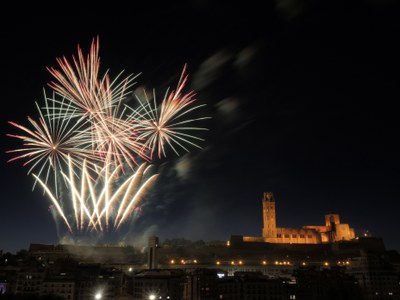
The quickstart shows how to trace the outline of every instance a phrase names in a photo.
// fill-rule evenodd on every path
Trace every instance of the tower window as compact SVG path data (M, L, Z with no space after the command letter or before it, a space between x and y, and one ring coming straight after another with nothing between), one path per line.
M282 234L278 233L277 236L277 238L282 238Z
M296 234L292 234L292 238L297 238L297 235Z

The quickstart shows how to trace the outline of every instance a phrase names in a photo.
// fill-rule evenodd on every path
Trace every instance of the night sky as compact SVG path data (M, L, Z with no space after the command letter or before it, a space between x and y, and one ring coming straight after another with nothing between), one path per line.
M248 1L240 5L216 4L211 1L191 1L160 6L137 7L126 15L76 12L75 16L20 17L16 14L11 23L1 22L1 164L0 249L13 252L28 247L30 243L57 243L59 239L54 221L48 209L49 201L39 189L32 192L33 179L20 162L6 163L13 156L4 152L20 145L5 133L18 133L7 121L28 125L26 115L37 117L34 101L43 102L42 90L52 78L45 67L56 66L56 57L65 56L70 59L79 43L86 53L93 37L99 36L102 71L109 69L112 77L124 69L127 74L141 72L137 86L156 89L161 96L168 86L174 87L186 62L190 76L188 90L196 90L198 102L207 104L200 114L213 118L202 123L210 130L203 133L202 151L193 147L191 153L176 158L171 152L167 159L154 162L160 173L159 180L143 203L133 227L110 238L112 242L123 240L128 243L138 243L143 236L153 233L163 238L183 237L193 240L226 240L233 234L260 236L262 227L262 192L273 191L276 200L278 227L299 227L303 225L323 225L325 213L339 213L343 223L349 223L360 236L367 230L374 236L382 237L387 248L400 250L399 217L399 181L400 153L398 143L400 126L397 105L400 95L400 6L393 1L313 1L277 0L268 2L266 8Z

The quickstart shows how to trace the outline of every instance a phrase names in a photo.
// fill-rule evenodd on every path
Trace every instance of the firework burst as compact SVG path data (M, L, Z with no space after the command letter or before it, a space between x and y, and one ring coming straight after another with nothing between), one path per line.
M56 106L49 106L49 99L44 92L45 108L43 112L37 103L36 104L40 116L37 121L28 116L28 120L32 128L25 127L14 122L8 121L11 125L21 130L23 135L7 134L9 136L23 141L23 148L6 151L17 155L7 161L10 162L17 160L25 160L24 166L30 165L28 173L36 172L37 176L44 178L44 183L48 183L50 175L53 174L54 184L57 191L59 172L68 165L68 157L69 155L76 161L85 159L93 165L98 159L91 149L90 137L84 129L86 121L82 119L72 122L70 117L61 111L54 113ZM65 98L57 100L64 104ZM57 118L49 116L56 113ZM53 94L52 101L58 96ZM37 182L36 178L33 187L34 188Z
M55 79L49 85L53 90L52 97L44 96L44 107L36 105L40 116L37 121L29 117L30 128L13 122L8 122L24 133L19 135L8 135L23 142L22 148L6 151L16 155L8 161L24 160L24 165L29 165L28 174L32 174L35 179L34 188L38 182L51 201L52 213L62 219L71 233L82 234L89 232L115 231L127 222L157 178L158 174L149 176L145 162L150 162L155 156L166 157L168 147L179 156L179 150L189 151L189 146L200 148L199 143L203 139L191 133L207 129L191 125L207 117L192 118L188 116L205 105L195 105L195 93L191 91L187 93L183 92L188 79L185 66L175 90L167 91L161 104L157 106L154 91L152 102L145 93L144 100L137 97L138 105L135 109L125 103L137 76L132 75L122 78L123 71L111 81L107 71L101 78L100 71L99 44L98 39L92 42L90 51L86 58L79 45L77 59L72 55L72 63L64 57L57 59L59 69L47 68ZM61 183L69 193L69 200L63 199L58 191ZM54 188L49 184L54 177Z
M153 158L154 153L157 153L158 158L166 157L166 149L168 146L174 151L176 155L180 155L178 149L182 149L188 152L187 144L199 148L198 141L203 141L203 139L189 133L195 131L203 131L208 129L202 127L190 126L194 122L207 119L209 117L193 118L188 118L189 114L206 105L192 105L195 101L195 94L192 90L184 95L183 90L187 82L188 77L185 73L186 69L185 65L178 83L176 89L177 90L167 91L160 106L157 106L155 93L153 90L153 104L144 90L144 101L137 97L140 107L132 111L131 118L138 120L137 130L139 134L139 139L145 140L144 146L141 151L144 152L150 148L150 158Z
M101 79L99 72L100 65L99 48L99 39L92 41L91 49L86 59L80 47L78 45L78 59L72 57L73 63L69 62L65 57L56 59L61 69L47 68L56 80L48 85L71 102L66 105L59 102L59 109L71 117L80 118L85 117L90 121L91 127L93 150L101 155L106 162L111 162L116 166L124 162L133 170L138 164L136 156L148 161L148 157L143 150L145 147L134 129L136 125L134 120L128 120L124 117L126 108L122 105L134 82L136 76L130 75L121 80L122 72L111 82L107 72Z

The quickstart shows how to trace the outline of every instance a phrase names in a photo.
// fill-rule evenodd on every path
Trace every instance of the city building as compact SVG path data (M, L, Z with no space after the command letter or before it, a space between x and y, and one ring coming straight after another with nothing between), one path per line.
M167 269L159 270L153 269L155 270L148 270L139 272L133 276L133 298L138 300L159 299L183 299L183 288L184 284L185 274L184 270L169 270Z
M352 258L351 264L347 271L350 274L356 278L360 287L362 294L365 299L400 299L400 274L389 261L387 255L380 253L366 251L362 251L361 256Z

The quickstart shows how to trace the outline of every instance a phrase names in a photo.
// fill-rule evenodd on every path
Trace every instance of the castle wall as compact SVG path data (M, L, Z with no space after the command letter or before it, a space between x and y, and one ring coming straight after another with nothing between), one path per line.
M255 237L247 236L243 236L242 241L245 242L267 242L265 238L263 237Z
M354 230L354 228L350 228L350 233L351 239L352 239L356 238Z
M339 224L335 226L335 241L349 240L355 238L354 233L354 229L350 228L349 224Z
M300 244L314 244L321 243L319 235L316 231L311 229L295 228L276 228L276 233L277 231L276 237L270 238L266 238L267 242L276 243Z
M311 229L321 233L324 232L326 232L330 230L330 227L322 226L309 225L306 225L302 226L302 228L307 229Z

